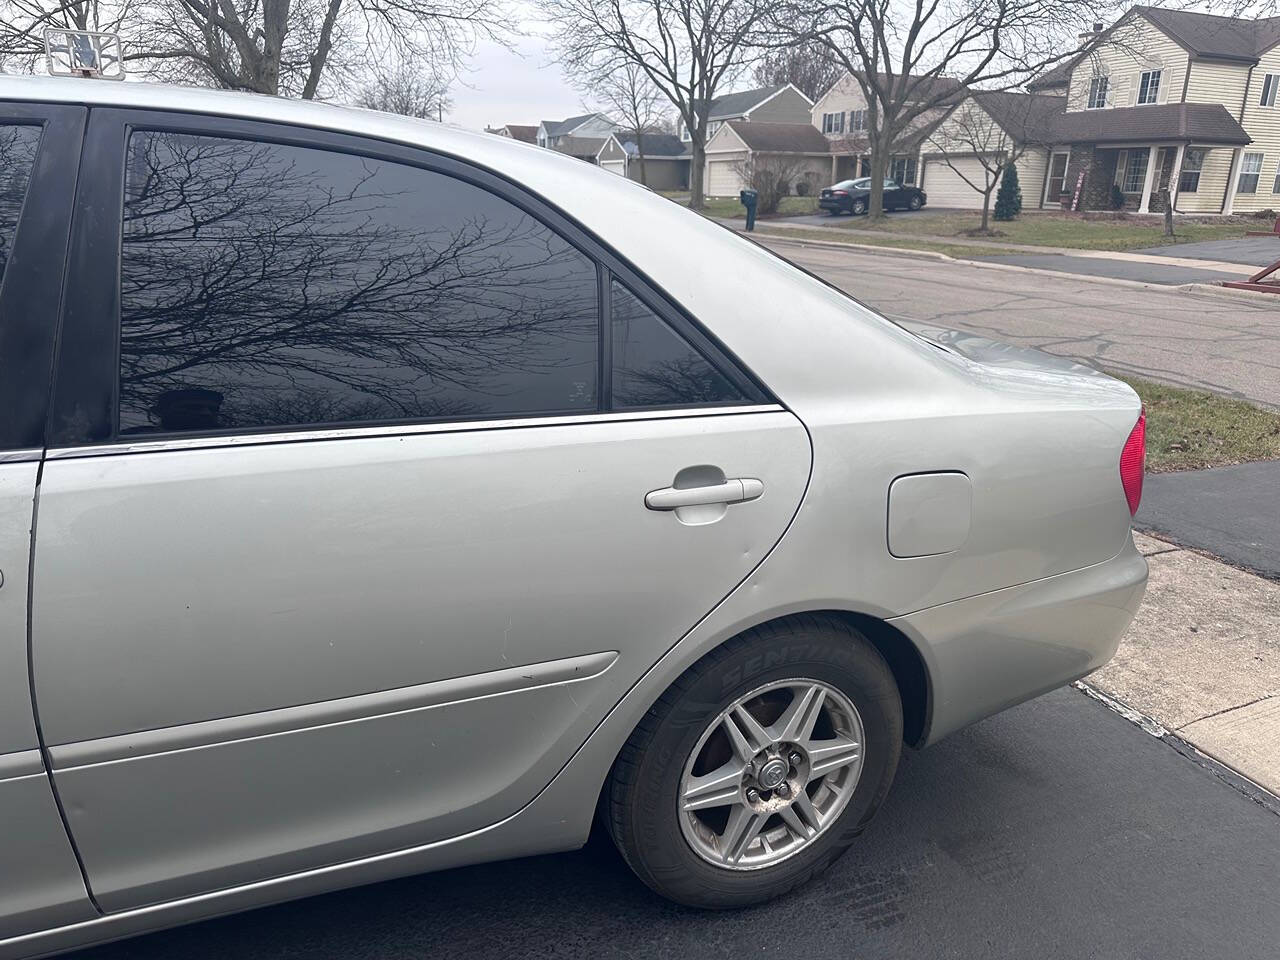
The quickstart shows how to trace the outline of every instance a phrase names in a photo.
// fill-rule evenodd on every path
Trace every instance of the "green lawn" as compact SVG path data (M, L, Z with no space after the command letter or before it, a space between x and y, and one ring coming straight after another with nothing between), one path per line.
M915 237L878 231L849 231L819 227L805 228L773 228L765 221L757 226L756 233L779 238L798 240L816 240L829 242L870 245L909 250L927 250L955 257L962 257L993 253L992 249L964 243L962 238L956 243L926 240Z
M745 218L745 210L737 198L707 198L703 212L707 217L722 218ZM817 213L817 198L812 196L808 197L789 196L782 199L777 216L791 216ZM688 194L672 195L676 202L688 205Z
M1147 415L1147 470L1153 473L1218 466L1259 460L1280 459L1280 413L1260 408L1250 403L1205 392L1176 388L1134 377L1112 374L1130 384L1143 400Z
M1014 220L990 224L997 235L975 238L1022 244L1080 249L1123 250L1159 245L1239 237L1248 229L1257 229L1257 222L1238 218L1229 221L1195 222L1180 220L1175 222L1176 237L1164 238L1162 224L1157 218L1085 219L1081 216L1050 213L1025 213ZM965 212L933 213L927 210L917 214L890 214L875 224L864 217L849 217L839 221L838 228L856 235L885 234L900 236L929 235L954 237L963 244L966 232L980 227L980 214Z

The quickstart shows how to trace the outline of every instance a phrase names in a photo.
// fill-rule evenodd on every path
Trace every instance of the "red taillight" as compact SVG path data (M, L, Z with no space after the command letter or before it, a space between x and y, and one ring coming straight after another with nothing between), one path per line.
M837 190L832 192L832 196L848 196L847 192L842 190Z
M1120 460L1120 475L1131 515L1135 515L1139 508L1142 495L1145 463L1145 409L1143 409L1124 446Z

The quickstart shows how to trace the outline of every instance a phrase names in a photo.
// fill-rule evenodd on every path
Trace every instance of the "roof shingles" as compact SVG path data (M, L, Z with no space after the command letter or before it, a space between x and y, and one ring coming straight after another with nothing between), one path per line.
M1205 144L1246 145L1252 140L1239 123L1221 104L1171 103L1167 104L1093 110L1069 111L1058 115L1051 125L1055 141L1063 143L1130 143L1157 140L1181 140Z
M751 151L770 153L828 153L830 148L828 139L812 124L801 124L750 122L731 120L726 123Z

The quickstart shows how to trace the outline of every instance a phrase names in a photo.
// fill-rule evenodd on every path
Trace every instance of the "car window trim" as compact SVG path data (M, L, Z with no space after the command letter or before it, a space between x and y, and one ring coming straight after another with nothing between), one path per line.
M573 414L458 421L442 421L342 427L296 428L274 432L247 432L218 435L173 435L162 438L142 440L127 436L117 441L95 444L53 447L43 454L46 461L93 457L236 448L348 440L398 438L423 435L466 433L500 430L545 428L574 425L755 415L787 412L785 407L777 403L715 405L714 406L687 406Z
M0 283L0 410L0 451L5 452L4 462L29 458L30 450L43 448L70 236L75 190L87 111L83 106L0 100L0 125L32 126L40 129L40 139L14 234L9 264Z
M506 177L471 162L415 145L304 126L216 115L179 113L141 108L92 107L84 143L86 155L105 158L86 167L79 184L67 277L71 295L62 316L63 352L57 367L48 428L51 447L108 443L131 445L133 437L119 434L119 387L121 230L128 138L136 131L181 133L334 151L424 169L461 180L515 205L594 263L597 270L600 349L596 413L610 413L612 399L605 343L610 337L607 276L617 276L633 291L642 291L646 303L741 392L743 405L777 402L770 392L723 344L674 303L661 289L575 220L533 192ZM313 432L463 421L408 418L387 421L255 427L235 434ZM59 429L58 418L64 423L89 422L85 437L69 438ZM164 434L165 439L226 436L227 432ZM546 417L546 411L527 414L499 414L493 419L506 420ZM686 404L653 410L691 409Z

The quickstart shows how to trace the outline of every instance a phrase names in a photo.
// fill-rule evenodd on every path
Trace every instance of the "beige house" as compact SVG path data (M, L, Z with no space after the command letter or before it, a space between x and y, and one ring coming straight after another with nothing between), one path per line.
M779 123L807 123L813 102L791 83L721 95L711 100L708 108L707 139L708 144L722 125L730 121ZM681 123L680 140L687 145L692 142L687 126Z
M806 190L811 196L830 183L834 159L827 140L809 123L769 123L732 120L725 122L707 144L706 159L705 191L708 196L735 197L747 184L751 167L767 163L779 174L788 178L792 192Z
M1084 209L1106 208L1112 184L1119 185L1131 207L1145 212L1159 209L1159 188L1168 184L1175 211L1187 213L1245 212L1280 207L1280 17L1251 20L1137 6L1089 44L1086 52L1030 87L1038 92L1065 95L1065 110L1055 123L1055 142L1051 145L1040 202ZM1031 193L1023 182L1024 203Z
M830 176L833 182L870 174L870 150L867 136L868 112L867 99L856 75L847 73L814 103L811 112L811 123L827 139L834 161ZM928 135L947 114L950 106L939 106L925 111L912 122L902 145L889 159L887 174L901 183L920 185L922 146ZM918 89L921 99L944 95L948 99L961 93L961 87L956 81L944 78L930 79L913 77L908 81Z
M965 97L931 130L921 146L922 174L920 185L926 192L931 208L981 209L986 191L995 187L997 176L1012 157L1022 191L1024 208L1041 206L1050 148L1056 135L1054 127L1065 106L1064 96L978 90Z

